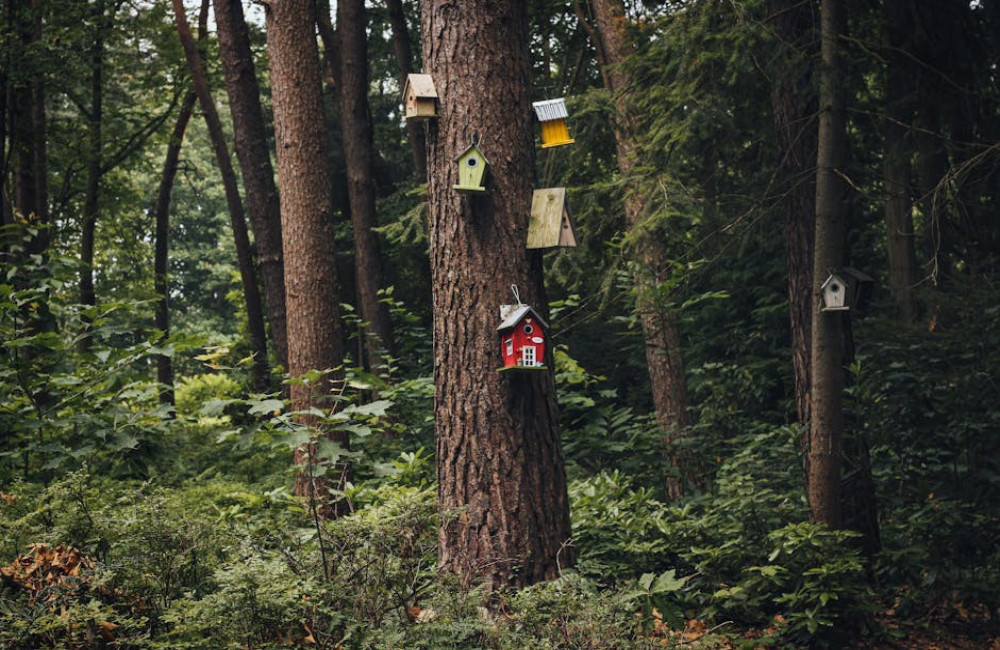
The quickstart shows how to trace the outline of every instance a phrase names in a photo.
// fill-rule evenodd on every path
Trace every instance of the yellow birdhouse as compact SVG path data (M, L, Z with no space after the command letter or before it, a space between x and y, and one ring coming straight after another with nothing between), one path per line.
M413 119L427 119L436 117L436 103L438 96L432 77L428 74L408 74L403 91L404 118L408 120Z
M577 242L568 204L566 200L566 189L561 187L535 190L533 194L528 233L527 244L527 249L541 249L555 247L575 247Z
M570 139L566 122L568 115L564 97L533 103L533 107L538 118L541 123L541 130L542 148L546 148L574 143L575 139Z
M471 144L456 159L459 166L459 183L452 188L458 191L466 193L486 193L484 182L485 176L489 162L475 144Z

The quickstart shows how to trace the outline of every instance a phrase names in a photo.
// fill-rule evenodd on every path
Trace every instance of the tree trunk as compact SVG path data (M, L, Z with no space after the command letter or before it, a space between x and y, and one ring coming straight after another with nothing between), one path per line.
M662 243L643 227L642 207L645 202L642 192L631 179L636 160L638 145L629 97L631 81L622 64L634 52L634 44L628 35L624 4L619 0L590 0L596 29L591 28L591 35L595 40L604 84L615 96L615 112L613 128L619 172L628 181L624 205L626 225L636 238L635 247L640 269L636 275L636 310L640 312L654 407L658 422L667 435L668 446L675 442L690 423L686 383L675 314L658 304L654 294L668 272ZM669 459L680 477L668 482L668 496L678 498L683 494L684 474L683 459L675 454Z
M249 33L240 0L214 0L220 52L233 123L235 150L240 164L257 254L257 259L263 282L268 319L278 361L287 371L288 365L285 295L279 199L270 157L258 84L253 62Z
M838 0L823 0L821 14L820 110L818 135L815 238L813 273L811 436L808 465L807 494L814 520L834 528L841 526L842 518L840 495L844 426L843 399L844 377L843 358L844 312L821 310L821 287L831 269L838 269L843 263L846 228L846 185L842 178L847 157L845 94L839 40L844 33L844 14Z
M97 0L92 7L95 30L90 56L91 74L91 105L88 120L87 147L88 151L87 172L81 234L81 258L80 299L82 304L89 307L97 306L94 282L94 249L96 225L99 207L99 192L102 175L102 150L103 94L104 40L106 24L104 0ZM88 351L92 342L89 333L90 316L85 314L83 318L85 332L80 339L80 350Z
M373 171L373 130L367 97L368 87L368 70L364 0L339 0L337 4L341 67L340 82L341 119L349 201L354 239L357 298L362 318L366 323L365 358L364 366L373 371L381 362L381 349L390 350L392 343L392 328L387 305L380 301L379 290L385 288L383 262L377 234L374 229L377 225Z
M771 99L778 146L781 157L780 177L789 179L788 184L779 188L784 197L786 262L788 273L789 314L796 408L799 422L807 428L810 418L809 400L810 390L810 340L813 290L812 283L813 242L815 218L815 198L816 125L813 117L817 112L816 96L813 89L811 55L816 34L812 5L798 0L769 0L767 7L777 39L786 50L776 57L776 66L771 72ZM803 437L803 460L808 458L808 428Z
M885 97L886 124L884 128L883 173L889 280L898 318L906 323L915 321L917 313L914 291L916 280L915 238L910 193L910 160L911 148L906 141L913 115L913 91L912 80L916 72L910 64L913 53L912 35L913 23L907 0L885 0L883 5L885 34L888 46Z
M412 62L413 57L410 36L402 0L386 0L389 20L392 32L394 49L400 73L400 88L404 87L407 76L413 71ZM426 178L426 149L425 126L414 120L407 120L406 126L409 139L414 170L418 182L424 182Z
M432 285L437 444L440 566L470 582L479 577L489 585L524 585L553 577L572 562L567 491L551 370L497 373L500 358L498 331L500 305L512 302L510 288L515 283L528 304L541 311L545 309L541 253L525 249L533 177L533 129L527 0L456 4L448 0L425 0L421 7L425 70L432 75L441 98L438 117L428 128L429 227ZM464 195L452 189L459 179L455 158L475 140L491 163L488 194L481 196Z
M157 297L155 313L155 326L162 334L159 342L162 343L169 335L170 328L168 263L169 259L169 210L172 190L177 171L180 152L185 132L197 99L194 92L190 91L184 97L168 146L156 200L153 209L155 228L154 261L154 291ZM162 354L157 356L157 379L159 386L159 401L163 404L175 405L174 387L174 374L171 356Z
M343 361L338 289L334 254L329 163L326 154L319 57L315 36L316 17L312 0L273 0L266 5L267 41L275 122L284 255L290 376L294 379L313 369L339 369ZM292 408L301 411L312 407L323 408L331 406L331 393L336 387L336 375L327 375L325 382L293 383L291 390ZM312 446L296 450L296 461L304 466L296 482L296 494L327 499L322 482L313 480L310 470L316 457ZM329 432L327 436L343 446L347 444L346 432ZM315 423L311 418L301 416L300 421L307 425Z
M252 373L254 389L262 392L268 390L270 382L264 321L259 289L256 280L243 206L239 193L235 174L226 144L221 122L203 70L201 59L186 19L182 0L173 0L178 32L192 76L192 80L202 108L223 182L233 230L235 245L247 312L251 348L253 352Z

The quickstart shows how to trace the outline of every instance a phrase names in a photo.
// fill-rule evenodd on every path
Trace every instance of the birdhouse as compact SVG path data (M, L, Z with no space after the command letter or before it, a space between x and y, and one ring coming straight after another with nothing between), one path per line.
M538 118L541 123L541 130L542 148L546 148L574 143L575 139L570 139L566 122L568 114L564 98L542 101L533 103L533 107Z
M541 249L555 247L576 247L576 241L575 234L567 201L565 188L549 188L535 190L533 194L529 224L527 243L527 249Z
M452 188L458 191L468 193L485 193L484 180L489 162L475 144L471 145L456 158L459 166L459 183Z
M431 75L427 74L408 74L403 91L404 119L412 119L425 120L436 116L436 103L438 96Z
M822 300L821 311L846 311L859 306L866 288L873 282L872 278L857 270L849 267L845 267L837 271L832 272L821 286Z
M530 306L522 304L501 306L500 313L502 321L498 327L501 350L502 366L498 371L519 370L544 370L545 348L548 325Z

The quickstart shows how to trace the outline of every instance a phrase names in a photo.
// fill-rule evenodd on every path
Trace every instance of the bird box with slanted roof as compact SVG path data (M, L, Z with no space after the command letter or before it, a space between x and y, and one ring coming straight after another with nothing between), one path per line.
M850 267L845 267L837 271L831 272L829 276L821 286L821 311L848 311L859 306L862 301L864 290L873 283L873 279L862 272Z
M453 186L456 191L467 193L486 193L484 182L489 162L474 142L456 158L459 168L459 183Z
M436 117L436 104L438 96L432 77L428 74L408 74L403 91L404 119L424 120Z
M533 194L529 224L527 243L527 249L540 249L556 247L576 247L575 233L567 201L565 188L547 188L534 190Z
M542 370L546 368L544 360L548 325L531 306L521 304L515 305L502 305L500 309L501 322L498 328L502 365L498 371L519 370Z

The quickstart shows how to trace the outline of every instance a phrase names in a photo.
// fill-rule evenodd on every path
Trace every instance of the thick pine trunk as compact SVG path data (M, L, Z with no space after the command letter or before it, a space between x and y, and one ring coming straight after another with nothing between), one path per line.
M195 93L191 91L185 95L169 142L153 212L155 227L154 258L154 291L157 297L155 313L155 326L162 334L161 341L168 337L170 328L168 263L169 259L169 210L172 190L177 172L180 152L185 132L197 100ZM166 355L157 355L157 381L159 385L159 402L165 404L174 405L174 373L171 356Z
M214 0L215 16L218 27L219 49L233 123L235 151L240 164L257 254L258 265L263 283L267 315L277 360L287 371L288 365L285 295L279 199L271 163L258 83L253 62L249 33L240 0Z
M781 177L789 180L788 185L780 188L784 195L785 250L788 281L789 314L796 408L799 422L807 427L810 417L809 401L810 389L810 341L813 290L812 283L813 242L815 219L816 112L817 106L813 85L811 57L816 37L815 18L811 4L793 0L770 0L767 5L777 39L787 49L777 57L775 69L771 71L771 100L778 146L781 157ZM804 459L808 457L808 430L803 438Z
M234 236L234 241L247 312L250 343L253 354L252 371L254 390L263 391L268 390L270 382L263 311L255 273L242 201L238 190L236 176L229 153L221 123L204 71L199 53L187 21L182 0L173 0L178 32L188 64L197 96L205 118L216 159L223 182Z
M410 36L402 0L386 0L389 20L392 32L394 50L400 73L400 88L404 87L406 78L413 70L413 56ZM415 175L419 183L426 180L426 143L424 125L415 120L408 120L406 123Z
M374 229L377 225L373 168L373 130L367 97L368 87L368 68L364 0L339 0L337 4L340 51L340 91L341 119L349 204L353 227L357 298L362 318L367 324L364 366L373 371L381 362L381 349L390 350L392 343L392 328L387 305L379 300L378 290L385 288L383 261L379 246L378 236Z
M437 469L440 514L439 565L469 581L480 577L490 585L524 585L553 577L571 562L568 500L555 403L554 385L551 370L497 373L500 357L498 333L499 305L512 303L510 287L516 283L523 301L544 312L546 306L540 253L525 248L533 183L533 122L526 0L460 4L445 0L426 0L421 6L425 71L433 75L440 98L439 117L428 128L429 231L432 278ZM487 195L475 196L455 192L459 169L454 159L475 140L491 163Z
M910 166L911 148L907 142L907 135L913 116L913 92L912 79L915 72L909 64L913 55L912 36L913 23L908 0L884 0L884 27L888 46L885 97L886 124L884 128L883 173L889 280L898 318L905 322L915 321L917 314L914 290L917 275L915 249L915 237L910 194Z
M840 0L823 0L821 14L820 104L817 159L816 218L813 275L811 434L808 463L807 494L814 521L840 528L843 518L840 497L844 426L843 400L844 378L843 357L844 313L821 311L821 287L830 269L839 268L843 264L846 227L846 185L842 179L847 153L843 68L841 61L839 40L844 33L845 22Z
M638 146L629 98L631 80L622 65L634 50L634 44L628 35L624 4L619 0L590 0L595 26L592 35L596 43L604 84L615 96L615 114L613 129L619 172L628 181L624 206L627 228L636 235L635 249L640 268L636 275L636 309L640 313L654 408L658 422L668 436L667 443L672 444L690 424L686 383L675 314L656 303L655 290L666 278L668 272L662 242L642 227L642 208L644 200L641 190L630 181L636 162ZM679 498L683 491L684 480L671 480L668 485L669 497ZM670 460L680 477L684 477L683 459L675 455Z
M294 379L313 369L339 369L343 361L338 288L334 255L329 163L326 154L326 136L324 129L319 55L316 43L314 3L310 0L273 0L266 5L267 41L274 112L284 258L290 375ZM293 384L290 390L294 410L331 407L331 393L336 387L335 375L327 375L327 381ZM296 482L296 494L326 500L325 485L313 479L309 469L315 459L310 446L296 451L296 461L304 466ZM333 432L328 436L342 445L347 445L346 432ZM314 423L307 416L299 420L308 425Z

